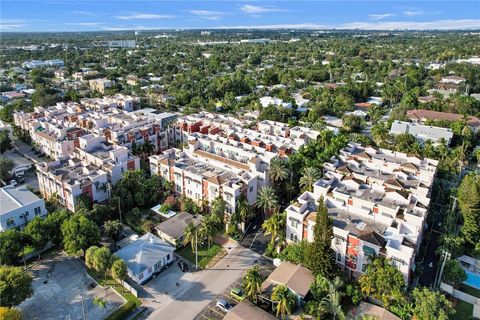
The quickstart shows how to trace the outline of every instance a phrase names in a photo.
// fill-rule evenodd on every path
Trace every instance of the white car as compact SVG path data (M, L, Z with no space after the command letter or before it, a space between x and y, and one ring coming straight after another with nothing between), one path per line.
M217 308L225 312L226 314L232 307L233 306L226 301L227 300L222 299L218 299L216 305Z
M17 181L15 180L10 180L9 185L13 186L13 187L17 186Z

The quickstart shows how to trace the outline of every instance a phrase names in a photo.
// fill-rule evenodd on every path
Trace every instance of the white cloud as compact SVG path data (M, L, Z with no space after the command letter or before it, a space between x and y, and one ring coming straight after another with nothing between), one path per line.
M115 16L115 18L124 20L143 19L166 19L173 18L176 16L170 15L159 14L139 13L133 13L129 15Z
M226 13L216 11L204 10L192 10L188 11L192 14L193 14L204 19L211 20L217 20L221 18L221 16L225 14Z
M353 22L335 25L325 25L313 23L291 24L254 25L222 26L217 27L217 29L348 29L371 30L451 30L480 29L480 20L469 19L452 20L437 20L425 22L400 21L384 22L380 21L376 22Z
M420 16L424 15L426 13L422 10L419 10L415 11L404 11L403 14L409 17Z
M377 21L377 20L381 20L385 18L395 16L394 14L390 13L387 13L383 14L370 14L369 16L371 21L372 20Z
M244 12L250 14L258 14L272 12L281 12L286 10L271 6L263 6L247 5L243 5L240 9Z
M26 26L26 24L24 20L12 19L1 19L0 22L0 31L5 31L14 30Z
M100 22L77 22L75 23L65 23L66 25L81 26L97 26L103 24Z
M81 10L76 10L72 11L72 13L78 15L89 16L93 15L93 12Z
M456 20L452 19L447 19L443 20L437 20L421 22L409 21L373 22L354 22L338 25L334 28L341 29L353 29L376 30L445 30L468 29L476 29L480 28L480 20L472 19L460 19Z

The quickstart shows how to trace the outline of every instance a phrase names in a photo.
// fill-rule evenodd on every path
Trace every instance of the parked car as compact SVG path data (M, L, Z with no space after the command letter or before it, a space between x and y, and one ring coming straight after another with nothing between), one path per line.
M188 271L188 266L185 262L180 260L178 263L179 268L183 271L181 272L185 272Z
M245 294L242 290L241 288L235 287L236 288L232 288L230 292L230 296L237 300L241 302L242 301L245 299Z
M231 308L232 310L232 305L227 302L226 300L222 299L218 299L216 305L217 308L227 313Z
M17 186L17 181L15 180L10 180L9 183L9 185L12 185L13 187Z

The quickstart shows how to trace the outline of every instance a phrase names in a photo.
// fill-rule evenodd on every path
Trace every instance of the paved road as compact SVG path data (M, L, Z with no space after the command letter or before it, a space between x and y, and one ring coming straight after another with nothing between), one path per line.
M261 259L260 255L237 244L229 243L225 245L229 253L211 269L200 271L195 279L185 286L183 290L165 300L153 312L148 315L147 319L189 320L194 318L218 295L225 291L243 272L254 264L256 260Z

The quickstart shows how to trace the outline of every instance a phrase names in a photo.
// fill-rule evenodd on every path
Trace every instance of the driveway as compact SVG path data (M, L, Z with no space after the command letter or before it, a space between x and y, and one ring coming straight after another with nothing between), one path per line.
M252 266L257 261L261 259L260 255L235 243L229 242L224 245L228 253L225 257L216 264L213 268L191 273L187 278L187 273L181 280L186 281L181 283L179 288L168 294L157 293L156 301L161 301L152 305L147 302L146 305L150 309L155 309L146 317L149 319L190 320L195 318L214 298L228 289L230 285L242 275L244 271ZM166 275L164 283L168 283L170 274L176 273L177 271L168 269ZM155 287L155 281L162 281L164 275L160 274L158 278L153 281L152 286Z

